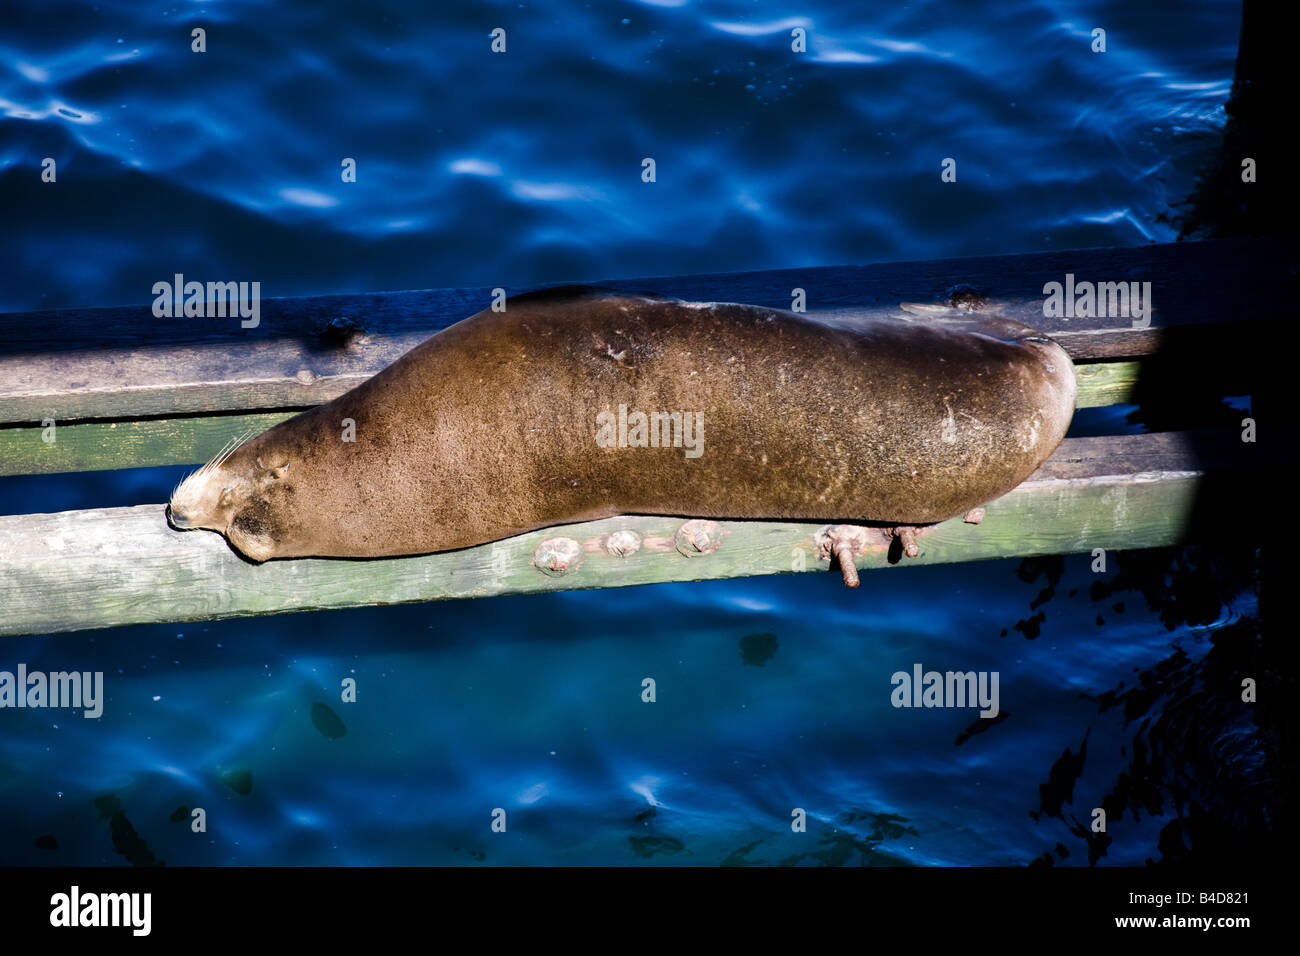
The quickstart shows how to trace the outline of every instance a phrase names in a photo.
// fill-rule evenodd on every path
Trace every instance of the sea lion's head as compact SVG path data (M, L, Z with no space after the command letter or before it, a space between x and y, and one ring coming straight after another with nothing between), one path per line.
M284 481L291 466L287 456L274 453L259 440L245 444L235 443L185 479L172 494L167 510L167 518L172 526L180 530L205 529L219 532L240 552L250 559L260 562L283 554L286 534L282 514L283 499L292 492Z

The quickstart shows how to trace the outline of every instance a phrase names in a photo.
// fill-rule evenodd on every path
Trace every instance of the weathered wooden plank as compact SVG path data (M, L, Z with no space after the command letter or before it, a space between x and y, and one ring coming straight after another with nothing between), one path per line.
M1236 429L1198 429L1185 431L1066 439L1048 461L1030 476L1030 480L1057 478L1082 478L1110 474L1135 474L1187 470L1260 469L1276 464L1278 459L1271 446L1242 442Z
M256 434L298 413L296 409L271 412L115 422L88 421L56 425L55 442L45 442L41 425L0 427L0 476L57 473L194 464L208 461L232 439L245 434Z
M0 423L138 418L192 413L262 410L313 405L335 397L381 369L434 332L489 305L489 289L416 291L264 300L257 329L241 329L238 319L157 319L148 306L0 315ZM1078 362L1149 355L1170 347L1171 338L1220 323L1279 322L1290 314L1295 291L1296 242L1290 240L1233 239L1116 249L732 274L618 280L602 284L630 291L649 291L708 301L742 301L788 309L794 287L805 289L810 313L843 318L900 315L899 303L961 301L1026 322L1053 335ZM1063 281L1068 272L1080 281L1151 282L1156 313L1146 329L1125 318L1048 319L1043 314L1044 284ZM338 319L359 327L355 335L338 334Z
M39 425L0 427L0 475L41 474L200 463L208 460L234 436L259 432L297 413L295 409L273 412L150 419L118 422L92 421L57 424L52 443L44 441L44 429ZM1078 367L1079 408L1101 406L1126 401L1138 379L1140 362L1112 362Z
M673 545L682 518L622 517L536 532L462 551L388 560L294 560L255 565L239 559L215 533L173 531L166 525L162 505L0 517L0 634L43 633L148 622L202 620L293 611L555 590L736 577L830 568L817 554L812 538L819 523L724 521L722 544L715 552L686 558ZM1194 436L1139 435L1071 441L1063 454L1018 488L988 505L982 525L955 519L930 528L920 537L921 555L905 563L931 563L1167 545L1202 535L1233 533L1221 517L1225 500L1238 520L1248 520L1251 502L1232 472L1208 473L1195 463L1203 442ZM562 576L547 576L530 563L543 539L564 534L583 542L584 561ZM627 528L644 536L643 547L625 557L611 556L604 547L610 533ZM857 560L858 568L881 568L890 564L886 549L880 546ZM1118 461L1140 469L1118 474L1108 464ZM1237 461L1249 459L1248 452L1234 451Z
M1143 363L1139 361L1117 361L1076 365L1076 378L1078 385L1077 408L1101 407L1129 402L1140 379Z
M0 518L0 537L33 546L26 555L0 557L0 596L4 609L0 634L43 633L146 622L202 620L293 611L542 591L773 574L830 567L817 559L813 539L817 524L728 522L722 546L712 554L685 558L670 544L681 519L630 517L552 529L464 551L381 561L294 560L253 566L235 557L217 535L170 531L160 505ZM1196 473L1158 474L1114 479L1052 479L1027 485L989 505L983 525L950 521L923 537L919 563L1162 545L1177 541L1200 479ZM585 561L562 577L548 577L529 563L538 543L558 533L583 541ZM624 528L638 531L647 541L640 551L623 559L602 551L603 536ZM884 548L857 560L862 569L886 566Z

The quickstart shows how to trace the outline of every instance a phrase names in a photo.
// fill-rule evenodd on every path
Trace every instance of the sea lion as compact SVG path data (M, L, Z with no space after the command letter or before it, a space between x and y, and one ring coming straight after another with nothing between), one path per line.
M224 453L182 482L168 505L173 527L215 529L252 561L309 556L374 557L420 554L476 545L552 525L626 514L678 515L701 518L839 520L921 525L950 518L1012 490L1048 458L1066 432L1077 396L1072 362L1056 343L1018 322L981 316L915 321L889 318L837 325L805 315L740 304L698 303L596 290L560 289L511 298L503 311L485 310L438 333L359 386Z

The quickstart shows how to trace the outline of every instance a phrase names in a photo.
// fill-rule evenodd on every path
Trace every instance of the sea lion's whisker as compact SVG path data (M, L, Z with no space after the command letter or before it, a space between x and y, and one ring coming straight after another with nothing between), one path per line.
M182 479L173 490L171 497L174 499L178 491L188 482L200 480L213 472L223 464L236 450L250 439L256 432L255 426L251 426L242 433L232 437L206 462L197 469Z
M239 448L250 440L256 432L256 426L249 426L242 435L238 436L231 441L227 450L219 456L219 460L214 467L218 467L222 464Z
M234 452L251 438L255 432L255 427L251 426L242 433L233 437L226 442L213 458L203 465L199 473L209 473L224 464Z

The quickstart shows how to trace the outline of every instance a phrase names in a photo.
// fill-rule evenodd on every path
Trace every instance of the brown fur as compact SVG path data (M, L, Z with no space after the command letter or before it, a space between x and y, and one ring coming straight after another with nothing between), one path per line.
M1004 319L877 320L842 326L767 308L568 291L512 298L503 313L485 311L445 329L351 392L268 430L185 482L170 503L174 524L222 531L236 548L254 560L306 556L378 557L432 552L479 544L551 525L627 513L717 518L840 520L919 524L944 520L1006 493L1032 473L1060 443L1072 416L1076 390L1072 364L1063 349L1029 328ZM689 459L682 448L598 447L596 415L623 404L631 411L682 411L703 413L703 454ZM343 419L355 420L355 443L343 442Z

